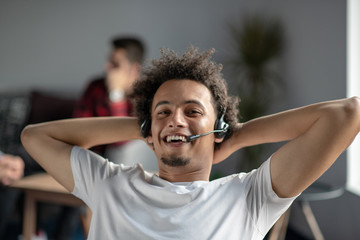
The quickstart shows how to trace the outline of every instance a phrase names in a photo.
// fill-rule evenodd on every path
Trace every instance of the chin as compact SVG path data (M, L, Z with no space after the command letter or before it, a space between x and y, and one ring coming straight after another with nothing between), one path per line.
M181 156L171 156L169 157L161 157L161 159L162 163L168 166L175 167L182 167L188 165L190 162L190 158Z

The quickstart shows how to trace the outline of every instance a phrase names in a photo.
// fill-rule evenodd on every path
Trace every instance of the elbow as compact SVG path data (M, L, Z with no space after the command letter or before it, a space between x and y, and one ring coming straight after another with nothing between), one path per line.
M360 98L358 97L352 97L347 99L342 109L342 115L344 120L342 124L352 128L354 131L359 132L360 130Z
M40 124L30 124L32 125L27 125L22 131L20 137L21 142L25 149L29 152L34 145L38 144L39 140L42 139L43 139Z
M43 132L40 124L32 124L34 125L29 125L24 128L21 133L20 138L21 142L25 149L28 153L34 160L38 162L39 156L41 153L43 149L42 149L45 144L48 144L50 139L45 136Z
M347 117L354 120L358 125L359 128L360 126L360 98L358 97L352 97L350 98L349 98L345 107L345 112Z
M31 140L33 133L32 134L33 130L33 127L34 129L33 125L28 125L22 130L20 138L21 140L22 145L26 148L25 149L27 148L29 142L31 142Z
M352 97L348 99L348 109L352 112L357 113L355 114L359 114L360 110L360 98L356 96L354 97Z
M326 118L331 126L329 126L332 130L337 131L341 131L343 132L348 130L353 133L355 132L359 132L360 128L360 97L350 97L352 98L343 99L338 101L334 101L331 105L326 105L324 109L322 117Z

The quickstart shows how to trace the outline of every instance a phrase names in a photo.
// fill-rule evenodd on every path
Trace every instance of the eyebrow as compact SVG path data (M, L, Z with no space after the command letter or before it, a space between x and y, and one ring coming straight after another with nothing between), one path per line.
M187 100L186 102L185 100L183 104L187 104L192 103L196 104L202 107L203 109L204 107L204 106L200 101L196 100ZM166 101L161 101L157 103L154 109L155 109L160 106L163 105L170 104L171 106L171 103L170 102L165 100Z

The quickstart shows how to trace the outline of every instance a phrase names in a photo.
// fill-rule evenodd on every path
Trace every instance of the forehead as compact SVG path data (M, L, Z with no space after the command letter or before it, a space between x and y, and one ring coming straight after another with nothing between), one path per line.
M214 109L213 104L213 99L212 95L210 91L206 86L201 83L191 80L184 79L186 80L169 80L162 84L155 93L153 101L152 108L153 110L157 106L159 102L164 102L170 104L183 104L191 102L195 103L197 102L201 103L205 107Z
M112 50L110 54L110 58L117 61L122 61L127 60L126 50L124 49L115 49L113 50Z

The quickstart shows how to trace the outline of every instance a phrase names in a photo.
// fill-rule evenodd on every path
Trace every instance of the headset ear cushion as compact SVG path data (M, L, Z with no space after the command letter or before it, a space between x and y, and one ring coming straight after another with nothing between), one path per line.
M224 138L229 127L228 122L227 124L224 120L224 114L219 118L217 119L215 123L214 130L222 130L222 132L218 132L214 133L216 137L220 138Z
M148 137L151 125L151 120L145 119L143 123L142 123L140 128L142 137L144 138Z

